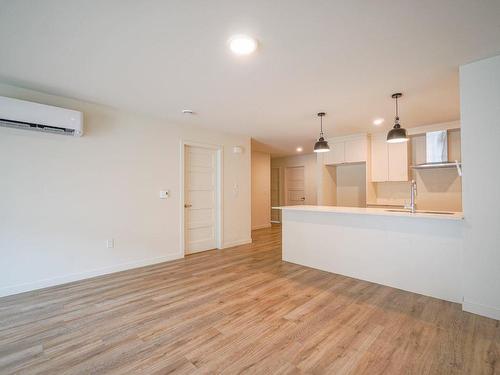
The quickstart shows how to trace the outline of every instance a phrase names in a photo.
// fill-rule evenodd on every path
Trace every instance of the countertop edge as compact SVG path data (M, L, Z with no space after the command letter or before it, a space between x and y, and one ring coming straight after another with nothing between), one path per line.
M399 217L417 219L434 219L443 220L460 221L464 220L464 214L459 212L448 215L421 213L392 212L379 208L361 208L347 207L325 206L284 206L280 207L272 207L272 209L277 209L291 211L312 212L321 213L342 214L365 215Z

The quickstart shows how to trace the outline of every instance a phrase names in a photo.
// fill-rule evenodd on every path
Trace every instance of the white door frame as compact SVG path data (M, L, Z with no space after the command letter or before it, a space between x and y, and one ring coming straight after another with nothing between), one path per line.
M206 144L187 140L181 140L180 145L180 245L181 253L183 257L186 255L185 250L185 210L184 206L185 184L185 162L184 154L186 146L192 146L210 149L216 151L216 217L215 221L216 229L216 248L221 250L223 241L223 198L223 185L222 181L223 171L223 146L221 145Z
M281 197L282 193L282 186L281 177L282 171L281 167L272 167L271 165L271 175L272 175L272 171L273 169L278 170L278 206L282 206L282 201ZM281 223L281 220L275 221L272 220L272 207L271 210L271 218L270 222L273 223ZM271 195L272 193L272 177L271 178ZM271 207L273 206L272 203L272 198L271 201ZM281 214L278 215L279 219L281 215ZM281 213L281 210L277 210L280 212Z

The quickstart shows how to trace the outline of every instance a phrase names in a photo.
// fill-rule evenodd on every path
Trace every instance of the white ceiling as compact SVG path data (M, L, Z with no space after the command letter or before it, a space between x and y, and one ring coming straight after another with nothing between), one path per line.
M205 127L250 135L261 145L270 145L277 154L293 153L296 146L304 146L304 152L309 152L320 127L315 115L319 110L328 112L325 123L327 136L388 129L393 116L392 92L401 91L405 94L401 101L401 123L407 127L459 119L458 65L500 53L500 0L378 0L350 1L262 0L96 1L48 1L0 0L0 81L156 116L177 123L193 123ZM226 42L235 33L245 33L255 36L260 44L258 52L250 57L239 58L230 54ZM385 117L385 123L377 129L371 122L377 117ZM187 108L196 110L197 116L182 115L181 110Z

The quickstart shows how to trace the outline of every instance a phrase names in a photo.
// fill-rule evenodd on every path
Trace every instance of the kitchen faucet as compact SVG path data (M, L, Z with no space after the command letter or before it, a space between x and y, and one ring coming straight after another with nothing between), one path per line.
M409 209L411 213L415 213L416 211L416 205L415 198L417 194L417 185L415 180L411 180L410 185L410 203L409 205L405 204L405 209Z

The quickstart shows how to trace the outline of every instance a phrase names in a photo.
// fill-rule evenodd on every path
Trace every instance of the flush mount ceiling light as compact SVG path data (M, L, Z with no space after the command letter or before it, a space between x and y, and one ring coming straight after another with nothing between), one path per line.
M257 46L257 41L253 38L249 36L245 35L234 35L229 40L229 47L234 54L242 56L244 55L248 55L252 53L256 50Z
M185 114L195 114L195 112L193 110L189 109L186 109L182 110L182 113Z
M299 146L299 147L296 148L297 153L298 152L302 152L303 150L303 148Z
M320 136L317 142L315 143L314 148L314 152L318 153L325 152L329 152L330 148L327 141L324 139L322 125L322 119L326 114L325 112L321 112L316 115L321 118L320 119Z
M401 93L394 93L391 97L395 99L395 110L396 108L395 122L393 128L388 132L387 137L387 143L397 143L406 142L409 140L408 138L406 129L401 128L399 121L398 100L402 95Z
M384 119L382 118L378 118L374 120L373 123L373 124L377 126L381 125L384 121Z

